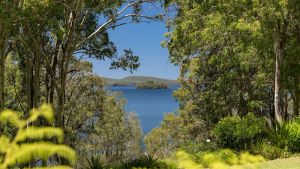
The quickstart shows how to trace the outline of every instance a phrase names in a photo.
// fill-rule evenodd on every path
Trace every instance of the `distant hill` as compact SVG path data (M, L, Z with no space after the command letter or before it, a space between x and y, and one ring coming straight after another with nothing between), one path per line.
M168 85L164 83L160 83L152 81L145 81L147 82L138 83L136 86L137 89L168 89L169 86Z
M168 85L178 85L178 84L176 80L172 80L168 79L154 77L142 76L130 76L120 79L104 78L106 85L111 86L123 86L136 85L140 83L144 83L148 81L154 81L152 82L162 83Z

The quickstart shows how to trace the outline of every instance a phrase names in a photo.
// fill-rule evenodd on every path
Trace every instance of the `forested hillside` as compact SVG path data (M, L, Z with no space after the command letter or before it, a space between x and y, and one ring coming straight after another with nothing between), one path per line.
M143 83L148 81L152 81L158 83L162 83L168 85L178 85L177 81L176 80L172 80L160 78L155 77L141 76L130 76L120 79L104 78L105 81L107 85L123 86L134 85L134 86L140 83Z

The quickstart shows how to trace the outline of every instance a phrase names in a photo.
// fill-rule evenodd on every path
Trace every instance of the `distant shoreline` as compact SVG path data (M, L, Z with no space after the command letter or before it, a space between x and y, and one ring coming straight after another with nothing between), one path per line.
M136 90L175 90L181 87L180 86L179 84L175 84L173 85L168 86L168 88L164 89L154 89L140 88L136 88L136 86L134 85L105 85L108 89L113 88L111 89L119 88L121 89L126 88Z
M147 88L151 89L160 88L165 88L171 86L179 86L179 83L175 80L166 79L154 77L142 76L130 76L120 79L116 79L103 77L105 85L108 86L122 87L123 86L135 86L139 88ZM147 82L154 82L151 84L147 84Z

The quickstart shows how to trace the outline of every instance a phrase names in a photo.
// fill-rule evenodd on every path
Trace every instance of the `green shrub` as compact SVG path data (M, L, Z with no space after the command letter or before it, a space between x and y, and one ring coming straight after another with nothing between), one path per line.
M290 151L295 152L300 152L300 124L299 119L296 119L291 122L290 122L285 125L285 130L287 134L287 145Z
M249 114L244 117L241 118L237 116L231 117L226 117L219 121L213 130L213 133L215 137L217 142L221 147L234 149L237 150L244 150L248 148L262 138L263 135L265 131L266 126L265 125L265 121L261 118L256 118L253 114Z
M189 141L191 142L187 142L183 145L181 145L180 149L181 149L187 152L188 153L195 154L201 152L208 152L215 151L219 150L219 148L217 144L216 143L216 142L210 140L208 141L199 142L195 142Z
M271 140L271 142L273 145L282 149L285 149L286 148L288 144L288 139L287 141L288 136L288 132L286 130L285 125L287 124L283 124L281 127L278 123L275 128L275 129L268 130L267 134L269 139Z
M237 155L232 151L229 149L223 149L216 151L212 152L208 152L199 154L198 152L197 156L199 160L200 158L200 161L199 162L203 164L205 167L209 167L209 165L216 162L221 162L230 165L234 165L238 164L239 160Z
M255 156L248 153L243 153L239 155L235 154L234 152L229 149L222 149L224 150L220 150L213 152L202 153L194 155L187 153L183 151L178 151L174 160L173 160L177 167L181 169L200 169L204 168L217 169L227 169L231 168L246 169L244 168L253 169L258 168L259 163L265 160L262 156Z
M251 153L255 154L259 154L263 156L267 159L271 160L279 158L285 158L289 157L290 153L285 149L272 144L271 142L267 141L263 141L254 145L251 149Z
M281 125L278 124L275 129L268 131L268 136L276 146L282 149L287 149L292 152L300 152L300 118L298 117L292 121L284 123L285 124Z

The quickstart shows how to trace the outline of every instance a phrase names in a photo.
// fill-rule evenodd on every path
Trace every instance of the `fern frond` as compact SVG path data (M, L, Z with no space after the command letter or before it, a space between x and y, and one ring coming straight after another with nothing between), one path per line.
M26 169L72 169L72 168L68 166L64 166L60 165L62 166L58 166L46 167L41 167L27 168L23 168Z
M1 136L0 139L0 153L5 153L7 149L8 146L9 148L10 142L9 138L5 137L7 136Z
M20 128L24 126L25 122L25 121L20 120L19 117L18 113L14 111L8 110L4 110L0 115L0 122L4 123L8 122L12 124L14 126Z
M57 155L69 161L73 166L76 161L76 154L74 150L67 146L63 145L59 145L46 142L26 143L21 143L29 139L31 139L40 141L51 138L56 138L59 143L62 143L64 137L63 130L55 127L27 127L26 123L27 124L33 123L35 121L40 117L44 117L49 123L53 123L54 119L53 111L51 105L43 104L39 109L33 109L30 113L30 117L26 120L20 120L18 113L10 110L3 111L0 115L0 122L9 122L16 127L18 127L18 131L15 137L11 140L5 136L0 136L0 169L5 169L16 166L16 164L25 164L30 162L34 160L48 160L48 158L54 155ZM52 166L54 167L49 167L35 168L38 169L71 169L70 167L64 166Z
M31 122L37 120L37 118L41 116L45 118L49 123L53 123L54 119L54 117L53 110L51 106L47 104L43 104L40 108L37 109L35 108L30 111L30 116L29 121Z
M76 152L67 146L63 145L56 145L54 144L41 142L41 143L22 144L18 149L11 157L8 162L9 166L13 166L17 163L27 163L35 159L39 159L46 160L51 156L53 155L57 155L69 161L71 165L75 164L76 158Z
M62 130L58 128L52 127L46 127L42 128L36 127L29 127L19 132L15 139L17 143L18 142L21 142L26 140L27 139L42 139L57 138L58 142L61 143L63 142L64 135Z
M48 104L44 104L39 108L40 114L40 115L46 119L49 123L53 123L54 121L54 115L53 111L54 113L52 106Z

